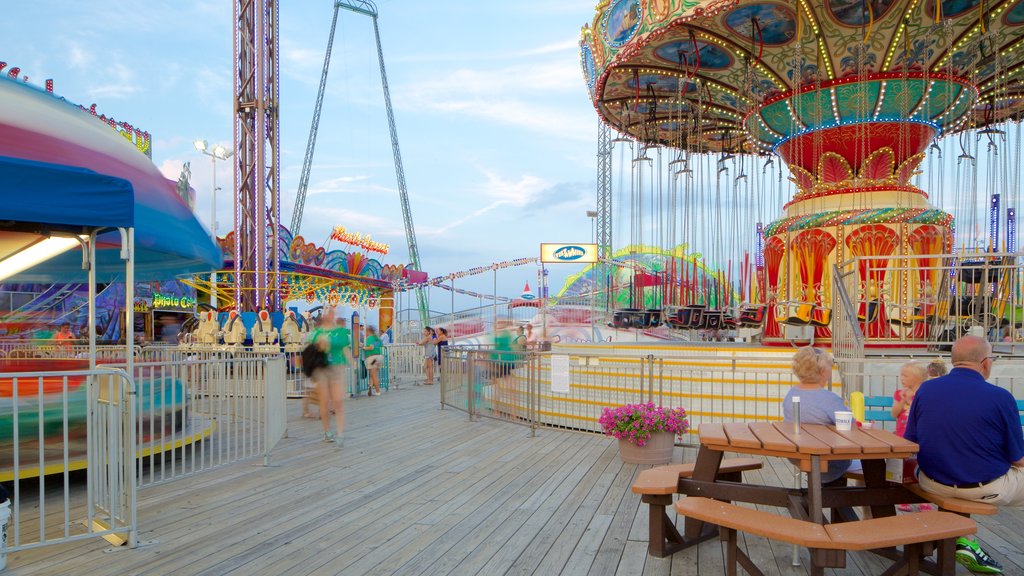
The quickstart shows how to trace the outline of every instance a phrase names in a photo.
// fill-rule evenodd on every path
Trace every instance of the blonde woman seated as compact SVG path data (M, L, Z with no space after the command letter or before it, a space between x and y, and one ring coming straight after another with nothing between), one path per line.
M833 359L826 351L812 347L803 347L795 354L792 361L792 370L799 382L788 391L783 403L784 421L790 422L794 421L793 406L793 397L800 397L800 423L835 425L834 412L839 411L850 411L841 398L829 389L833 366ZM822 474L821 481L823 485L843 480L843 475L848 471L861 471L860 461L833 460L829 462L828 471Z

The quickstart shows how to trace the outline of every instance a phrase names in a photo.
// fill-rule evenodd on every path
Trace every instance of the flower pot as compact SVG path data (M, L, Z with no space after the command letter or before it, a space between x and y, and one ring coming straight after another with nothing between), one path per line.
M658 432L653 434L644 446L640 447L626 440L619 439L620 457L624 463L661 465L669 463L672 457L675 440L675 434L668 432Z

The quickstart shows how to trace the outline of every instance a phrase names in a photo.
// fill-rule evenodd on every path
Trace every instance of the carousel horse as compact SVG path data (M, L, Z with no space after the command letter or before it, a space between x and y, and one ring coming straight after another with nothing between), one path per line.
M305 339L305 331L301 330L300 326L296 320L294 311L289 310L286 314L280 330L280 342L283 344L285 353L299 352Z
M264 352L279 352L278 339L278 330L273 327L268 311L264 309L259 311L256 321L252 329L252 335L253 347L255 351Z
M229 314L229 318L225 324L224 328L221 333L223 335L224 345L223 350L231 352L242 351L246 337L246 329L237 310L232 310Z

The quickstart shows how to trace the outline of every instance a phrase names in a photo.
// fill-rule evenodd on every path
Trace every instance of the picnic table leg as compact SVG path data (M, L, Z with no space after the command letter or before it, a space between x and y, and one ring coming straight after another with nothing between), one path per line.
M810 469L808 473L808 512L811 521L817 524L824 524L824 519L822 507L822 493L821 460L819 455L811 455L810 464ZM812 574L823 574L824 567L842 568L846 566L844 550L836 550L810 549L810 553L812 561Z
M672 495L643 495L641 500L649 505L649 554L659 558L668 556L685 547L685 543L667 512L667 507L672 505Z
M937 546L936 561L939 576L954 576L957 564L955 561L955 548L956 538L950 538L939 541Z
M717 476L723 456L723 452L710 449L703 445L699 449L695 464L692 479L698 481L714 482ZM684 523L684 539L688 541L697 539L704 535L704 522L687 517Z
M869 488L877 488L886 486L885 473L885 461L881 459L866 459L862 461L865 486ZM879 505L870 507L872 518L881 518L895 515L895 507L892 505Z

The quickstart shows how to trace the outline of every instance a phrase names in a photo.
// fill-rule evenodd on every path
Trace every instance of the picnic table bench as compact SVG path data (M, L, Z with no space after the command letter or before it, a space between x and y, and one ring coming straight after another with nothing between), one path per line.
M687 546L666 510L672 505L673 495L680 492L680 480L689 478L694 474L695 462L654 467L641 472L632 487L632 492L641 494L641 501L649 505L649 554L658 557L665 557ZM742 471L761 469L763 462L758 458L732 458L722 460L716 478L720 480L737 482L742 481ZM714 532L707 532L701 539L707 539L714 536Z
M738 546L737 532L743 532L814 549L853 551L879 549L904 546L903 554L881 576L888 576L905 573L911 576L919 574L925 545L934 545L938 550L937 565L941 574L952 574L955 569L955 538L975 533L978 528L973 520L950 512L918 512L896 516L823 525L806 520L797 519L701 497L685 497L676 502L675 507L680 514L719 526L721 537L726 543L726 573L731 576L737 574L737 566L742 566L750 576L765 576Z

